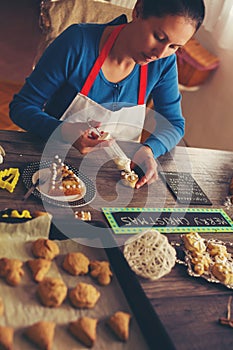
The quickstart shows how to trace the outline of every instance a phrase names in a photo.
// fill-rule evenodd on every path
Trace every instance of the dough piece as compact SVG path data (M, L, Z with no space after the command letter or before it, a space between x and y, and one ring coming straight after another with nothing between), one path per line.
M41 211L37 210L39 211L36 211L32 212L32 216L35 218L40 216L49 215L47 212Z
M27 263L33 275L33 279L37 282L41 282L46 274L50 268L51 264L51 260L44 259L40 258L36 259L35 259L27 261Z
M108 261L92 261L90 264L90 273L92 277L96 278L99 284L105 286L109 284L110 284L111 280L112 272L110 269L110 266Z
M1 317L4 313L4 304L2 299L0 296L0 315Z
M90 284L79 282L75 288L70 290L69 295L69 296L71 303L74 307L81 308L93 308L97 302L100 296L100 292L93 286Z
M189 233L184 235L183 238L184 244L186 249L192 252L195 251L199 252L203 252L206 251L206 246L203 238L196 232L191 232Z
M48 239L42 238L40 238L38 239L32 243L32 252L35 257L49 260L53 260L59 253L59 248L56 242L53 241Z
M73 253L69 253L66 255L62 265L65 270L72 275L84 275L88 273L89 269L89 265L90 261L83 253L77 252L71 252Z
M24 333L26 337L40 348L40 349L45 350L51 350L52 348L55 330L55 324L54 322L50 322L40 321L30 326L26 329Z
M41 302L44 306L51 307L55 307L53 308L60 306L64 300L67 294L67 287L63 281L59 278L56 278L46 277L39 283L38 288L38 294Z
M51 176L50 181L48 194L52 196L61 196L80 195L84 194L85 189L83 185L83 184L78 177L68 166L63 163L62 162L58 155L57 154L54 158L54 162L52 163L50 168L51 172Z
M127 341L129 337L129 324L131 316L130 314L120 311L118 311L109 318L108 323L108 324L110 327L120 340L125 341Z
M73 322L70 322L69 326L69 330L74 337L75 337L86 346L88 347L92 347L93 346L96 339L96 333L97 319L92 318L88 317L82 317L77 320Z
M137 183L139 178L137 174L132 170L131 172L123 171L121 173L121 180L122 184L128 187L135 188L136 183Z
M0 326L0 349L7 350L13 350L13 345L14 329L12 327Z
M21 282L21 278L24 274L24 272L22 268L23 264L23 262L17 259L0 258L0 277L4 277L7 283L12 286L16 286Z
M233 283L233 271L230 267L225 265L226 264L220 263L215 263L213 266L211 271L216 278L221 282L227 285L232 285Z

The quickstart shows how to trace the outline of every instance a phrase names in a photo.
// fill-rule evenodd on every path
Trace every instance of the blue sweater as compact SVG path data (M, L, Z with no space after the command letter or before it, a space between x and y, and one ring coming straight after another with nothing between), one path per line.
M98 55L99 44L101 36L106 26L126 23L126 16L122 15L108 24L73 24L57 37L46 50L33 71L26 81L22 89L14 97L10 105L10 116L14 123L22 128L47 140L55 129L63 122L58 120L76 95L81 89ZM182 138L184 131L184 119L181 112L180 101L181 97L178 88L176 57L175 53L174 55L148 63L148 77L146 98L152 95L156 112L156 128L153 133L145 142L152 150L156 158L173 148ZM119 102L125 105L137 105L140 66L136 64L132 72L124 79L117 84L109 82L100 71L89 93L88 97L100 104Z

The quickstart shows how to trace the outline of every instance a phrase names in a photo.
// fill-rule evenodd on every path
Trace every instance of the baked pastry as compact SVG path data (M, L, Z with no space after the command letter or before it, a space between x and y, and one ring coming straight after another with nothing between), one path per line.
M223 263L217 263L216 261L212 267L211 271L214 276L221 282L227 285L232 285L233 283L233 269Z
M59 253L59 248L56 242L48 239L42 238L40 238L38 239L32 243L32 252L35 257L49 260L53 260Z
M16 286L21 282L21 278L24 274L24 272L22 268L23 264L23 262L17 259L0 258L0 277L4 277L7 283L12 286Z
M84 186L82 182L79 178L68 166L63 163L62 162L60 158L56 155L54 158L54 162L52 163L50 168L51 174L48 194L52 196L61 196L80 195L80 196L84 194Z
M88 317L82 317L77 320L69 323L69 328L68 328L72 335L76 338L86 346L88 347L92 347L93 346L96 339L96 335L97 319L92 318Z
M194 271L199 275L201 275L208 272L210 267L211 262L211 258L207 252L203 252L203 253L196 252L192 258L191 261L192 262Z
M206 246L203 238L196 232L191 232L189 233L184 235L183 238L184 244L186 249L192 252L195 251L199 252L203 252L206 251Z
M44 259L40 258L36 259L35 259L27 261L27 263L33 275L33 279L37 282L38 282L42 281L44 277L50 268L51 264L51 260Z
M26 329L24 333L26 337L40 348L40 349L45 350L51 350L53 342L55 330L55 324L54 322L50 322L40 321L30 326Z
M55 307L53 308L60 306L64 300L67 294L67 287L63 281L59 278L46 277L39 283L37 291L40 300L43 305L49 307Z
M128 187L135 188L136 183L137 183L139 178L137 174L132 170L131 172L123 171L121 173L121 180L122 184Z
M66 255L62 265L65 270L72 275L84 275L88 273L90 260L82 253L78 252L71 252L73 253L69 253Z
M0 349L5 350L13 350L13 345L14 329L12 327L0 326Z
M111 281L112 271L110 270L110 266L108 261L91 261L90 266L90 275L94 278L96 278L99 284L102 285L108 285Z
M75 211L75 218L78 219L85 221L91 221L91 215L90 211Z
M210 255L214 257L217 256L223 256L227 257L228 256L228 252L227 251L226 246L219 244L218 244L214 242L209 242L207 246L208 250Z
M100 292L93 286L90 284L79 282L76 287L70 290L69 294L69 298L73 306L79 308L93 308L97 302L100 296Z
M112 330L120 340L125 341L127 341L129 337L129 324L131 316L130 314L120 311L118 311L109 318L107 323Z

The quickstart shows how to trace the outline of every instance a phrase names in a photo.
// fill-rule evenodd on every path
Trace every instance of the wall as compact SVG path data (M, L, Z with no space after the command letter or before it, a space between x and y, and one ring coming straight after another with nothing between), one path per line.
M220 58L220 66L196 92L182 92L182 105L183 111L186 121L186 131L184 139L189 146L233 151L233 49L231 52L217 47L210 33L201 28L198 33L197 38L202 45L211 52Z

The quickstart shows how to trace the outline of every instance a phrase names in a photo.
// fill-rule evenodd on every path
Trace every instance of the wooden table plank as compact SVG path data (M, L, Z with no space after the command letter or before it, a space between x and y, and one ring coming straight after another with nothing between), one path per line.
M225 316L229 296L233 291L219 284L212 284L200 278L193 278L188 275L185 266L177 264L170 273L157 281L150 281L138 278L139 282L173 342L177 350L202 350L211 349L220 350L231 349L233 342L232 329L218 324L218 318ZM67 162L83 171L96 183L97 195L91 204L81 208L85 210L90 210L94 220L106 221L101 211L101 207L106 206L151 207L159 208L168 207L186 207L177 204L161 179L151 186L147 186L135 191L118 185L119 177L119 172L104 151L94 152L88 156L88 161L85 161L78 151L72 148L67 154ZM158 169L165 171L189 171L211 200L213 204L212 208L222 208L233 218L233 208L227 210L223 203L228 194L230 181L233 175L233 152L180 147L176 147L173 151L163 156L158 159ZM6 150L5 162L0 166L1 170L7 167L20 167L21 174L27 164L34 161L40 160L44 145L42 141L26 133L10 131L0 131L0 143ZM11 206L17 209L43 210L43 203L32 195L24 204L21 199L26 190L21 177L14 192L10 195L6 190L1 190L1 200L0 209ZM209 233L202 235L207 238L211 237L233 242L232 233ZM65 208L49 206L49 211L56 217L63 217L68 213ZM122 148L126 151L129 156L133 154L136 144L121 143ZM67 146L57 146L53 144L50 150L50 157L59 152L66 150ZM180 237L176 234L168 234L169 241L180 242Z

